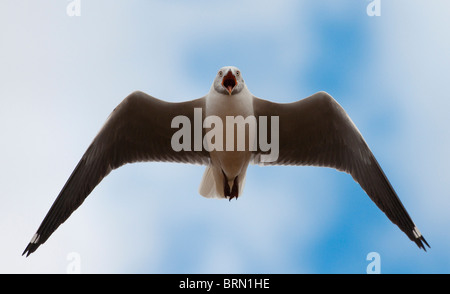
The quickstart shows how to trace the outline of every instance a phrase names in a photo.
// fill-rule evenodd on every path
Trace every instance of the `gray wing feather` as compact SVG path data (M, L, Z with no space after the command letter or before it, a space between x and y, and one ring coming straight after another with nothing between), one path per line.
M142 92L134 92L127 97L114 110L77 165L44 219L31 241L26 248L23 254L29 255L48 239L51 234L77 209L96 186L113 170L125 164L142 161L161 161L200 164L207 164L209 160L209 154L205 151L183 151L175 152L171 147L171 138L176 129L171 129L171 121L175 116L183 115L193 120L194 108L200 108L204 110L205 98L179 103L171 103L159 100Z
M368 195L387 216L396 225L420 248L425 249L423 243L430 247L413 222L359 131L341 106L328 94L324 92L319 92L307 98L293 103L283 104L275 103L254 97L254 110L256 116L279 116L279 157L275 162L262 163L266 165L305 165L330 167L350 174L360 185ZM256 160L262 152L258 150L255 155Z

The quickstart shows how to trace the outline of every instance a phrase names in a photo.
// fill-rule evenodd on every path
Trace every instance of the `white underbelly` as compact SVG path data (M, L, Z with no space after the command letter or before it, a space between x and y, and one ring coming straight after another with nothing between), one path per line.
M248 91L243 91L242 93L230 96L218 94L213 97L207 97L205 116L218 116L222 122L223 131L222 142L222 149L215 149L210 151L211 163L214 166L221 169L229 179L233 179L246 170L251 157L251 153L249 139L249 126L246 124L244 133L238 129L235 123L237 121L228 119L227 124L227 116L235 118L240 115L245 119L249 116L254 116L252 96Z

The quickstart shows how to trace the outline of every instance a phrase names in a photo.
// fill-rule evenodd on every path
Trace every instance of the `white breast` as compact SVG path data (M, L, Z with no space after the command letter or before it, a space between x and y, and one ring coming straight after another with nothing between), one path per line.
M224 151L219 151L215 150L210 153L212 165L222 170L230 180L245 172L251 156L251 151L246 148L245 151L237 151L236 139L234 143L234 151L226 151L225 147L227 143L226 138L226 132L231 128L227 128L226 117L230 116L234 117L241 116L245 119L246 117L254 115L253 106L253 96L246 87L241 92L235 95L223 95L213 90L206 96L206 108L205 112L206 116L218 116L222 121L224 128L223 141ZM245 136L249 136L247 132Z

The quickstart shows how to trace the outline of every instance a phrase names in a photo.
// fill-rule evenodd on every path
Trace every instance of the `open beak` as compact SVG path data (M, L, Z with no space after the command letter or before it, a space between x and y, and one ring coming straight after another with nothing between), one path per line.
M222 85L228 92L230 96L232 92L232 91L237 84L237 81L231 70L229 70L227 74L223 77L222 84Z

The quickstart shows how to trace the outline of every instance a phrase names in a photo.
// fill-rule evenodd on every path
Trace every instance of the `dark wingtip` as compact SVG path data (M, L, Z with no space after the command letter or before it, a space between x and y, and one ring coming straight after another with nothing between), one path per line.
M428 248L432 248L431 247L428 243L423 236L419 236L421 237L415 239L415 242L419 248L425 250L423 251L427 252L426 247L424 246L424 242L425 244Z
M422 235L421 237L421 241L422 241L426 244L428 248L432 248L431 247ZM425 250L425 247L424 248Z
M39 244L31 243L29 243L28 246L27 246L22 254L23 257L26 254L25 258L26 257L27 257L32 253L36 251L36 250L39 246Z
M30 253L30 248L31 244L30 242L23 252L22 255L23 257L26 253L26 256L24 257L28 257L31 252Z

